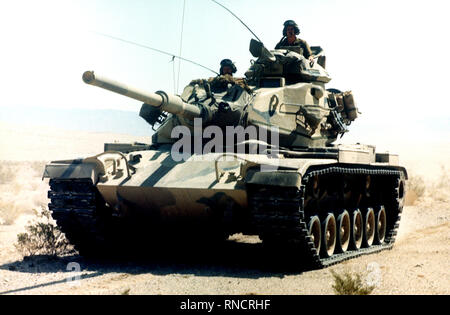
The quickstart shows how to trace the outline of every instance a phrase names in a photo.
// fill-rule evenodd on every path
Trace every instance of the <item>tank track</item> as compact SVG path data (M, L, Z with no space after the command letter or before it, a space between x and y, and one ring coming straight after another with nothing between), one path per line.
M72 179L68 180L56 179L51 179L48 197L51 201L49 204L49 209L61 230L66 236L69 241L82 255L89 256L96 256L105 254L114 246L118 244L113 232L114 228L114 222L111 212L90 179Z
M399 186L404 177L403 171L384 169L340 167L333 166L310 171L304 176L301 189L257 186L252 188L249 193L249 202L252 208L252 220L258 234L268 246L274 248L280 255L278 259L284 258L296 265L300 264L309 269L322 269L350 259L387 250L393 247L399 226L403 204L399 194ZM386 235L384 243L357 250L352 250L326 258L321 257L316 251L313 241L308 231L304 206L305 188L309 180L315 176L330 175L328 174L355 175L365 175L388 176L393 184L390 189L389 200L385 200L385 206L391 211L391 223L387 227Z

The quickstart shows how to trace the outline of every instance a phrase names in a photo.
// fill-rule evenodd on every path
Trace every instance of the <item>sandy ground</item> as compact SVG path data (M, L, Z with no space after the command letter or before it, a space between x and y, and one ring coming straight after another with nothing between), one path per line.
M361 273L366 281L371 281L377 286L373 294L450 294L450 185L447 181L450 177L449 169L426 172L421 155L421 162L408 155L407 159L423 167L417 173L427 174L427 188L423 197L416 200L414 205L405 207L397 241L393 250L354 259L324 270L300 272L286 272L268 269L264 266L265 254L257 238L238 235L233 236L221 251L213 253L208 248L194 256L187 251L180 257L140 259L125 261L91 261L75 255L53 260L43 256L24 260L14 246L18 235L33 216L33 210L46 205L47 182L40 180L42 164L51 159L70 158L101 152L104 142L117 140L124 141L148 141L130 136L68 132L41 129L38 133L31 128L21 128L0 124L1 151L0 188L0 294L231 294L333 294L331 270L341 273L348 271ZM449 156L438 154L433 156L433 168L449 160Z

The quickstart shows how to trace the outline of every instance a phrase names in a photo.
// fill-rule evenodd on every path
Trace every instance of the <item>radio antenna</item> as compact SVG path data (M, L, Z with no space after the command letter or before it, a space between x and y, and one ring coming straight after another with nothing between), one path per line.
M167 52L151 47L141 44L110 35L97 32L94 31L93 33L109 38L129 44L154 51L163 54L170 56L173 58L177 58L180 60L188 62L203 68L212 72L217 75L219 75L219 73L213 70L194 61L175 55L171 53Z
M254 32L238 17L230 10L223 5L217 1L213 0L210 1L212 1L220 6L226 10L231 14L245 26L258 41L262 43L262 42Z

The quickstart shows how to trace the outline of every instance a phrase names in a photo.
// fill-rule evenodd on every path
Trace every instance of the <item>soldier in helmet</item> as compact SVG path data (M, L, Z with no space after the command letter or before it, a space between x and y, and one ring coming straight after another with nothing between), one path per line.
M295 21L291 20L287 20L284 24L283 37L280 41L276 46L275 49L279 49L285 46L300 46L303 51L303 56L313 62L313 57L311 49L307 42L297 37L300 33L300 30L298 26Z
M220 75L225 75L227 74L233 76L233 74L237 72L237 69L233 62L229 59L225 59L221 61L220 66L220 72L219 70Z
M251 91L250 87L248 86L247 81L243 78L234 78L233 74L237 72L237 69L234 63L229 59L225 59L221 61L220 66L219 75L215 77L210 78L206 81L210 84L211 90L214 93L221 93L227 90L230 84L233 86L238 85L250 93ZM203 84L205 80L195 80L190 83L192 85L199 84Z

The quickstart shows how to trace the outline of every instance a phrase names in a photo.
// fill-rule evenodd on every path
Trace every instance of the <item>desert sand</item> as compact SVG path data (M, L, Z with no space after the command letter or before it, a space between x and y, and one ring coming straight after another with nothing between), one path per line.
M450 160L450 146L446 143L428 143L428 150L419 150L406 144L396 147L403 162L414 177L416 185L424 185L425 190L422 196L415 194L416 187L412 187L408 196L408 205L404 209L397 242L392 250L351 260L326 269L299 273L268 270L261 267L262 252L257 237L237 235L231 237L218 259L211 259L206 251L195 259L184 257L159 260L103 261L87 260L75 254L53 260L46 257L24 259L14 246L18 235L33 216L33 210L47 205L48 182L41 180L43 165L50 160L73 158L95 154L102 151L104 142L122 141L131 142L149 142L150 138L108 134L57 130L10 125L0 123L0 294L264 294L273 295L296 294L333 294L331 269L341 274L346 271L365 275L368 279L376 274L376 287L373 294L450 294L450 167L443 166ZM73 273L70 263L77 263L81 269ZM79 281L66 281L75 277L80 276Z

